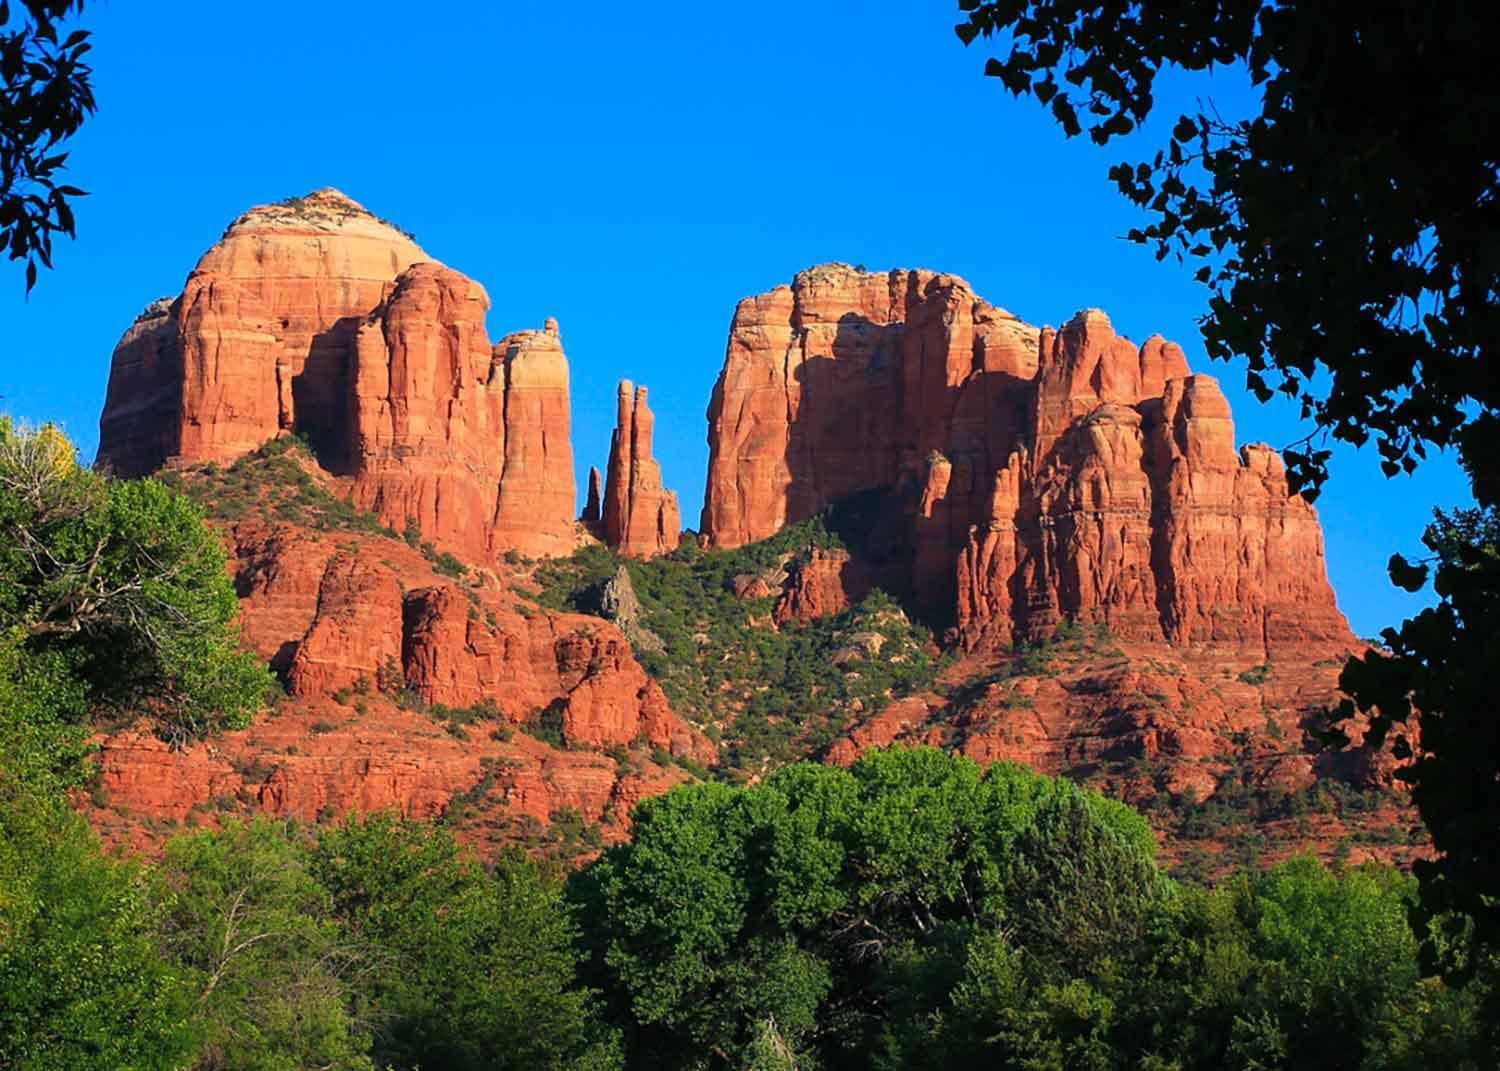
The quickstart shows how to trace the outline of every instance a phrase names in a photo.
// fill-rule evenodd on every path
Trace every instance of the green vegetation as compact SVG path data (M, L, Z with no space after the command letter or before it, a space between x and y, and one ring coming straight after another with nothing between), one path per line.
M131 1068L160 1071L192 1066L192 997L153 940L158 914L139 868L107 860L87 825L56 799L32 794L14 780L8 752L0 751L0 1067L22 1071L71 1071L78 1068Z
M301 525L320 531L348 531L396 538L395 532L321 485L308 470L314 459L308 444L297 436L274 438L225 467L210 463L192 468L165 472L158 479L201 503L208 518L220 521L235 521L258 515L265 520Z
M1408 913L1414 882L1386 868L1331 872L1306 859L1204 889L1178 886L1156 867L1152 833L1140 814L1090 791L1003 762L987 769L933 748L868 753L851 770L795 763L748 789L705 781L639 804L633 836L561 885L556 874L512 853L484 867L442 828L378 815L308 830L265 818L177 836L153 870L107 860L81 818L0 772L0 1066L26 1071L95 1067L230 1071L314 1067L353 1071L782 1067L839 1069L986 1066L1046 1071L1080 1068L1215 1071L1220 1068L1484 1071L1495 1065L1480 1008L1495 979L1487 960L1463 988L1422 977ZM550 835L530 819L534 846L567 859L599 849L600 837L574 810L553 813Z
M1244 683L1257 686L1263 684L1272 677L1272 668L1268 662L1251 668L1238 674L1238 679Z
M588 923L589 979L604 990L633 1067L722 1067L1112 1069L1470 1068L1491 1066L1478 1015L1479 983L1460 990L1419 977L1416 939L1405 920L1413 882L1385 868L1333 873L1306 859L1204 891L1177 886L1157 869L1149 828L1138 814L1098 795L1004 762L986 769L937 750L870 752L849 771L799 763L750 788L697 784L639 805L633 838L572 880L572 894Z
M734 578L773 574L805 562L813 550L842 546L826 514L784 529L773 538L735 550L703 552L689 541L672 554L645 562L619 558L600 546L585 548L569 559L545 563L536 570L543 605L558 609L597 613L600 587L624 564L644 612L641 624L662 641L662 649L639 646L635 656L662 686L677 712L722 735L724 763L732 770L758 771L816 751L835 739L853 710L873 708L930 686L941 664L928 629L909 620L896 601L878 590L846 612L804 624L789 621L776 628L768 627L774 598L737 598Z
M76 784L83 775L83 742L95 717L114 712L149 711L167 738L177 740L243 724L268 695L272 678L253 656L237 650L234 620L238 606L221 545L192 502L157 481L114 481L80 467L66 438L54 428L27 429L0 418L0 737L16 771L34 785Z

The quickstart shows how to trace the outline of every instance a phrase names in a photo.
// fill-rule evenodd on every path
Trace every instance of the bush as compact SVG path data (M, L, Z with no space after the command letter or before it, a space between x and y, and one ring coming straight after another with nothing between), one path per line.
M237 601L220 541L192 501L156 480L112 481L77 465L69 442L53 428L26 429L0 418L0 636L9 653L0 659L12 685L22 678L47 675L56 687L51 719L73 723L87 711L144 709L155 715L165 736L175 741L244 725L271 693L272 675L254 656L237 649Z
M690 539L669 555L646 561L620 558L599 545L583 548L572 557L542 564L533 575L543 588L539 601L555 609L597 614L602 585L625 567L643 609L643 627L662 642L660 648L637 646L635 655L649 674L659 681L675 710L723 739L722 757L730 769L759 771L767 764L784 764L834 741L856 703L868 709L929 687L942 665L928 629L911 622L893 599L877 591L846 613L804 624L789 622L774 630L765 626L773 599L740 599L732 592L735 577L773 572L804 560L815 550L842 547L834 511L784 529L768 540L733 550L704 552ZM881 645L879 657L863 656L853 638L873 634Z

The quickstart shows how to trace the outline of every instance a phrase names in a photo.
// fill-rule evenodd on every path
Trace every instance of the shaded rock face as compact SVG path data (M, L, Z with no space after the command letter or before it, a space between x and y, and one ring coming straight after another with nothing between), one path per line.
M488 297L477 283L432 261L410 238L333 189L249 211L237 219L192 271L180 297L151 304L117 345L100 430L99 465L126 476L144 475L170 463L227 462L284 433L307 437L326 470L349 479L353 500L399 531L414 523L423 536L475 561L508 549L536 555L565 553L573 547L574 488L569 430L568 372L554 321L543 331L520 332L491 347L483 329Z
M602 519L602 499L603 495L601 474L597 467L591 466L589 472L589 479L585 506L580 518L583 523L591 528L598 526Z
M603 584L599 594L599 614L620 628L636 651L662 652L666 649L662 639L645 625L645 612L639 601L628 569L622 563L611 578Z
M654 417L646 403L646 387L635 388L629 380L619 383L617 423L613 433L602 506L603 539L611 547L628 556L647 557L676 550L682 528L676 494L663 488L660 467L651 453Z
M855 492L919 480L928 452L955 446L949 429L959 428L967 463L1005 450L1024 414L1024 386L1035 370L1037 330L974 296L962 279L920 271L868 274L843 265L825 265L799 273L792 284L740 302L732 324L727 355L708 410L710 461L702 529L712 546L731 547L759 540Z
M1263 445L1236 451L1228 405L1213 378L1191 375L1180 348L1155 336L1139 347L1116 335L1105 314L1088 309L1059 330L1032 328L973 294L963 279L922 271L872 273L826 264L799 274L791 284L741 302L732 323L726 359L709 408L710 463L701 531L710 546L731 547L753 541L861 492L886 491L886 525L900 528L907 593L935 619L951 618L964 647L999 647L1048 635L1063 618L1103 623L1126 638L1157 642L1230 645L1265 652L1310 644L1327 652L1353 642L1326 579L1320 528L1311 506L1289 495L1280 459Z

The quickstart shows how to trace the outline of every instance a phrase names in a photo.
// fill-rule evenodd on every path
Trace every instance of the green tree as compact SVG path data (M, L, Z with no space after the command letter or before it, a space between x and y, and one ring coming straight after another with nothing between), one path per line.
M72 672L66 660L54 652L35 654L27 651L25 630L14 626L0 635L0 757L0 783L7 779L30 791L52 798L85 781L89 773L88 756L87 692L85 686Z
M1115 950L1132 950L1144 936L1148 914L1168 893L1167 879L1156 867L1151 855L1096 817L1081 794L1062 793L1050 798L998 862L1006 911L1016 941L1045 960L1067 963L1072 971L1101 968Z
M192 1056L191 996L180 975L163 959L154 943L156 919L143 875L136 867L107 860L84 822L55 802L21 792L16 782L0 778L0 1067L10 1071L75 1071L81 1067L109 1071L162 1071L184 1067Z
M358 1015L374 1024L374 1055L380 1067L462 1071L466 1069L547 1068L606 1069L618 1063L612 1038L600 1029L591 993L575 984L574 926L561 901L559 888L526 859L507 855L490 874L442 829L377 815L345 822L322 832L313 857L313 873L332 899L333 910L368 966L359 990Z
M25 259L27 292L35 285L38 263L50 268L53 234L74 235L74 220L70 200L85 195L80 189L58 182L69 154L59 150L95 109L90 67L83 59L90 49L88 31L75 29L60 40L60 23L84 6L82 0L20 0L13 10L9 0L0 0L0 244L12 261Z
M1192 890L1158 918L1139 964L1132 973L1129 1023L1116 1036L1126 1051L1147 1050L1170 1056L1182 1067L1420 1068L1438 1065L1478 1069L1488 1062L1476 1011L1476 991L1459 991L1420 976L1417 940L1406 918L1414 882L1388 868L1369 868L1335 874L1309 859L1299 859L1258 874L1243 875L1212 891Z
M982 929L967 943L959 974L945 999L895 1028L880 1065L892 1067L986 1066L1024 1071L1131 1068L1146 1071L1293 1071L1338 1068L1365 1071L1408 1071L1437 1066L1473 1071L1492 1065L1483 1041L1478 993L1419 978L1417 941L1405 918L1413 881L1387 868L1370 868L1338 875L1305 858L1262 873L1242 875L1213 890L1187 889L1147 901L1136 936L1116 948L1117 961L1104 969L1055 942L1039 943L1014 930ZM1080 903L1059 901L1055 922L1060 929L1080 913Z
M1152 218L1129 237L1195 267L1210 292L1201 330L1210 356L1247 360L1247 386L1263 400L1278 392L1297 400L1314 431L1286 456L1292 486L1311 499L1327 477L1327 437L1358 445L1373 441L1387 475L1413 471L1433 447L1457 446L1482 511L1500 507L1500 210L1500 98L1489 72L1491 5L1470 0L1337 6L1290 0L1217 0L1188 4L1141 0L1099 5L1060 0L960 0L962 40L992 39L999 47L984 69L1017 95L1036 97L1072 137L1085 129L1099 145L1137 129L1154 111L1156 79L1163 71L1239 67L1258 92L1258 106L1248 118L1225 120L1208 103L1177 119L1163 147L1148 162L1118 164L1109 173L1121 192ZM1404 771L1441 858L1420 871L1428 914L1448 906L1469 914L1480 948L1496 948L1500 869L1494 862L1493 830L1500 821L1500 756L1476 674L1494 663L1500 592L1491 519L1441 516L1428 540L1437 561L1439 607L1383 634L1392 652L1371 652L1343 678L1359 710L1375 710L1372 741L1421 710L1420 760ZM1390 563L1393 581L1418 588L1425 575L1398 557Z
M83 688L63 687L49 716L64 723L77 720L81 706L150 710L168 735L176 739L245 724L270 687L269 671L250 654L237 649L237 602L220 542L191 501L153 480L115 481L78 466L68 440L54 428L27 429L0 418L0 626L8 644L12 688L25 675L72 676Z
M351 940L333 916L331 898L310 873L311 847L302 831L289 824L259 818L251 823L230 822L221 830L178 837L169 843L158 873L163 945L192 985L195 1001L192 1021L200 1043L199 1064L224 1071L294 1071L299 1068L357 1071L373 1067L368 1055L370 1040L352 1019L353 988L368 965L356 958Z
M631 842L608 853L574 882L574 894L600 929L592 937L595 967L632 1035L633 1050L670 1066L738 1066L783 1057L813 1066L866 1066L875 1051L904 1051L901 1024L927 1014L944 1001L960 973L971 935L1015 926L1036 910L1057 910L1059 931L1077 924L1101 959L1131 941L1132 896L1145 901L1169 892L1150 856L1154 845L1142 819L1075 787L1002 762L984 770L968 760L930 747L869 752L848 771L805 763L784 768L749 790L701 783L640 804ZM1057 957L1065 945L1035 929L1029 955ZM1056 825L1068 821L1072 837L1049 847Z

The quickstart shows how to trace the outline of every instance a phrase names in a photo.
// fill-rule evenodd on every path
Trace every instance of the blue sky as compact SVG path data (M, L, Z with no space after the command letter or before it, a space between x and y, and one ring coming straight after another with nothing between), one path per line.
M64 244L28 302L18 269L0 264L0 407L22 417L59 420L91 455L114 342L149 299L178 292L194 261L242 209L330 184L412 231L430 254L482 282L491 296L491 337L558 317L572 372L574 446L580 479L606 456L617 378L647 384L657 419L657 457L695 527L706 464L705 411L735 303L821 261L938 269L965 276L983 296L1035 323L1060 323L1080 307L1099 306L1136 342L1156 330L1182 343L1195 369L1219 376L1234 408L1238 439L1284 445L1306 433L1290 406L1261 405L1242 389L1242 368L1207 362L1195 324L1205 296L1184 271L1119 238L1141 219L1104 178L1111 162L1146 156L1180 109L1205 96L1230 113L1246 106L1247 88L1232 76L1168 83L1154 127L1119 148L1066 140L1033 101L1015 101L981 73L985 52L955 38L956 3L936 0L764 0L756 5L484 3L432 5L333 2L242 5L104 0L89 5L100 110L73 144L71 181L93 193L78 209L79 240ZM1372 634L1421 604L1388 584L1383 564L1393 550L1413 551L1432 506L1466 501L1466 482L1449 457L1429 462L1415 478L1383 479L1373 451L1339 450L1320 506L1334 588L1357 633Z

